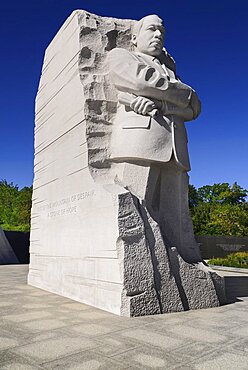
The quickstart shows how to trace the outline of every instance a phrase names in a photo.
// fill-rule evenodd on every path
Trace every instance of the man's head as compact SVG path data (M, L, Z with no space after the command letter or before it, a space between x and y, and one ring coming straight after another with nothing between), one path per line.
M163 25L163 21L156 15L150 15L145 17L140 20L134 25L132 35L132 42L135 46L136 50L148 55L154 56L158 56L161 54L164 43L164 36L165 30Z

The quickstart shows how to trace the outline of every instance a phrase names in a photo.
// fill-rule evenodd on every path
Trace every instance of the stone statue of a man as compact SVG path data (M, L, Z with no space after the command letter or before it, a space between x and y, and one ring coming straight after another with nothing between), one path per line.
M193 262L200 260L198 248L194 238L192 224L188 207L188 177L187 172L190 168L187 146L187 135L184 122L195 119L200 114L200 102L194 90L189 86L181 82L176 74L175 62L163 47L165 30L161 19L155 15L150 15L143 18L134 25L132 34L133 52L118 48L113 49L108 56L108 60L111 79L117 89L119 104L114 122L111 146L111 157L112 161L121 163L119 172L116 177L116 181L134 194L147 209L154 220L159 224L166 246L170 247L175 246L186 261Z

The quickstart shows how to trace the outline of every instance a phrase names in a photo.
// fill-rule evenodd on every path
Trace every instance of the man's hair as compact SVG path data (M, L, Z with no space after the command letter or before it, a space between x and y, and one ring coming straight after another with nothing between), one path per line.
M161 21L162 23L162 20L158 15L154 14L150 15L148 15L140 19L139 21L135 22L132 28L132 34L137 36L139 33L143 25L144 21L147 17L154 16L158 17Z

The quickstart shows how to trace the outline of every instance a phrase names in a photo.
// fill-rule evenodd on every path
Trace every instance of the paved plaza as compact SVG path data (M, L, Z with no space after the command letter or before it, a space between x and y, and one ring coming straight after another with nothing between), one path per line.
M130 318L120 317L27 285L26 281L28 269L28 265L9 265L0 267L0 369L19 370L44 369L95 369L174 369L188 370L192 369L203 370L231 370L248 369L248 298L240 297L236 302L217 308L136 318Z

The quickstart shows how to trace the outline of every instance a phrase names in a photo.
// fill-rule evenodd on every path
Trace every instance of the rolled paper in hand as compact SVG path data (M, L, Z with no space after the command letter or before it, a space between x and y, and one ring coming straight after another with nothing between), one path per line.
M133 94L121 92L120 94L119 92L118 100L120 104L126 105L130 107L130 105L132 102L137 96L133 95ZM156 116L158 113L158 109L154 108L152 111L148 112L147 111L147 115L151 116L152 117Z

